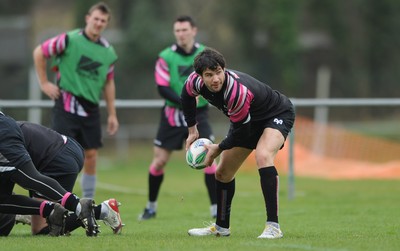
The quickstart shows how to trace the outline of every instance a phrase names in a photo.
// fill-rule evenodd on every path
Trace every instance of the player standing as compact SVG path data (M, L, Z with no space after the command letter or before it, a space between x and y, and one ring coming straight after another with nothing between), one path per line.
M85 161L81 183L84 198L94 198L96 183L96 166L98 150L102 145L102 138L99 103L102 93L106 102L108 115L107 122L107 130L110 135L114 135L117 131L119 126L115 106L114 64L117 60L117 56L113 48L105 38L101 36L111 18L110 8L104 3L100 2L90 8L86 17L86 25L84 29L76 29L47 40L35 48L33 56L41 90L50 98L55 101L53 109L52 128L58 132L76 139L85 150ZM57 73L57 85L48 80L46 70L46 60L53 56L55 60L55 69Z
M173 30L176 41L173 45L163 50L160 54L155 66L155 79L159 93L166 101L161 113L161 119L158 130L153 149L153 159L149 167L148 182L148 201L143 213L139 216L139 220L147 220L155 217L157 209L157 199L164 176L164 170L173 151L183 149L183 143L187 136L187 126L184 120L180 98L181 90L187 77L193 70L193 61L196 55L204 50L205 46L195 41L197 30L194 20L189 16L180 16L174 21ZM207 138L213 141L214 138L211 127L208 121L208 102L200 97L197 104L198 126L201 137ZM216 164L214 161L210 166L204 169L205 181L211 203L210 210L212 218L216 216L215 174Z

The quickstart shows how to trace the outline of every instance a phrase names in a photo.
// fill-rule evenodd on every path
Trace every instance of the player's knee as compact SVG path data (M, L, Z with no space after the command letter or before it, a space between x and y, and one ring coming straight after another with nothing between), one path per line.
M153 165L156 170L162 170L165 166L166 165L168 160L167 158L163 158L159 156L158 156L154 158L152 162L152 167Z
M85 150L85 161L93 161L97 159L97 150L95 149L91 149L89 150Z
M216 173L215 174L216 180L220 181L221 182L226 183L230 182L233 178L234 175L233 175L230 173L223 170L217 169Z
M270 152L266 152L261 154L256 154L255 159L256 157L256 162L258 167L262 167L269 166L273 165L276 154Z
M88 150L85 154L84 169L86 173L89 172L94 172L96 168L97 154L97 152L89 151Z

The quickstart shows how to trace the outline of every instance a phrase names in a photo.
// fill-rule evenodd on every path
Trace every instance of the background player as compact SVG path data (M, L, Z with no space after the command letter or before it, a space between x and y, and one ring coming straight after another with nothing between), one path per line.
M180 99L181 90L187 77L193 70L192 64L195 56L204 49L204 45L195 42L195 38L197 33L197 28L193 20L190 16L180 16L174 21L173 30L176 41L173 45L161 51L155 66L155 79L159 93L166 101L161 113L161 119L158 130L153 149L153 159L149 167L148 182L148 201L143 213L139 216L139 220L147 220L156 216L157 206L157 199L164 176L164 171L167 164L173 151L182 149L183 143L187 136L187 129L182 110ZM213 141L214 137L208 121L208 103L204 99L200 98L197 105L198 121L198 126L201 137L208 138ZM215 174L216 164L215 162L208 167L204 169L205 181L211 203L210 209L212 217L216 216Z
M95 193L96 179L96 166L98 150L102 145L101 135L101 127L99 103L102 93L106 102L108 115L107 122L107 130L110 135L114 135L117 131L119 126L115 106L114 63L118 58L112 46L101 35L105 29L111 17L110 8L105 4L101 2L92 6L86 16L86 25L84 29L77 29L57 36L48 40L36 47L33 54L34 62L41 90L50 98L54 100L52 128L60 133L74 138L85 148L85 161L81 183L84 198L93 198ZM54 68L57 72L57 85L48 80L46 69L46 60L54 56L56 63Z

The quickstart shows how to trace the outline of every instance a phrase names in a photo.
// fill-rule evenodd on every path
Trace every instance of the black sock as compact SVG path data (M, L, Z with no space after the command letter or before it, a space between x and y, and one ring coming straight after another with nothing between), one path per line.
M163 181L164 175L164 174L157 176L155 176L149 173L148 182L149 180L149 201L154 202L156 201L158 196L161 185Z
M42 217L46 217L50 216L51 212L53 211L55 203L54 205L54 203L49 201L46 201L41 203L45 203L43 209L42 213Z
M68 233L72 232L74 230L80 227L84 227L83 223L79 220L75 213L72 213L66 218L65 223L65 232ZM47 226L43 228L37 233L34 235L48 235L50 231L48 226Z
M276 169L273 165L269 167L264 167L259 169L260 181L263 194L265 203L267 219L267 221L270 221L278 223L278 193L279 187L278 174Z
M65 202L65 204L63 206L67 209L71 211L76 212L77 205L79 204L79 199L75 194L71 193Z
M71 232L76 229L80 227L84 227L83 223L78 218L76 214L74 213L72 213L66 218L65 223L65 232Z
M218 207L217 214L216 224L221 227L228 228L229 228L230 224L230 217L231 205L232 201L235 191L235 180L234 178L231 182L225 183L219 182L221 181L216 180L217 202Z
M45 227L40 230L40 231L35 234L36 235L47 235L51 232L50 231L48 226Z
M96 220L99 220L100 219L101 211L102 203L98 204L100 205L95 206L93 210L94 210L94 215Z
M216 190L216 185L215 174L205 174L205 182L207 189L211 204L215 204L217 203Z

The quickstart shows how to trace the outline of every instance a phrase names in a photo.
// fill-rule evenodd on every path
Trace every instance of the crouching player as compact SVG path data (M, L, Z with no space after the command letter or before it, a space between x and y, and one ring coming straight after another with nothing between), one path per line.
M17 123L21 129L25 142L25 146L37 170L42 174L50 177L57 181L67 191L72 192L76 179L83 166L84 160L84 150L75 140L70 137L64 136L49 128L33 123L19 121ZM112 229L115 234L119 234L123 226L118 208L119 204L115 199L109 199L94 207L94 215L96 220L101 220ZM32 215L31 222L25 216L21 222L31 224L32 234L36 235L49 233L49 227L45 218L36 215ZM16 221L17 216L17 223L21 217L14 214L4 214L0 216L0 235L8 235ZM71 213L66 219L65 224L65 232L67 233L84 226L75 213ZM30 196L39 200L48 199L39 193L30 190Z

